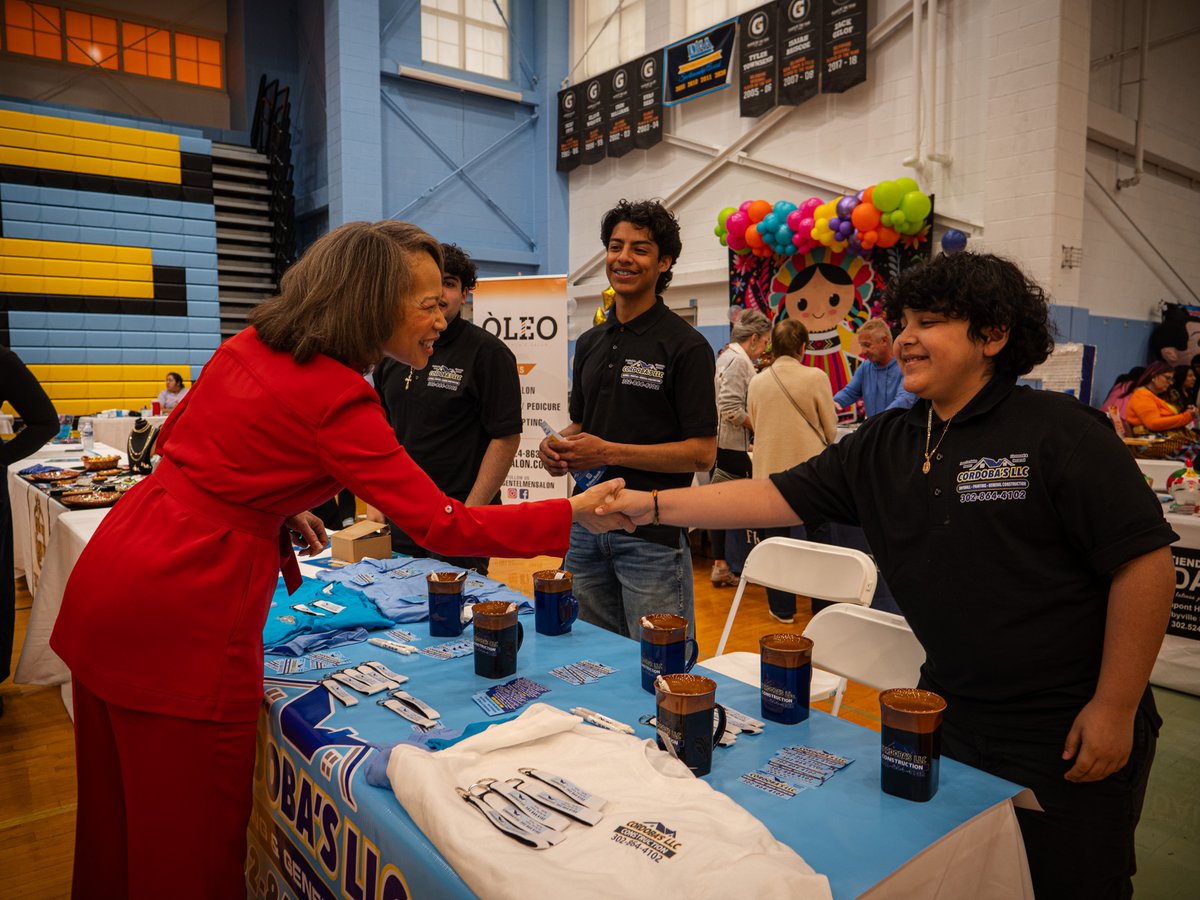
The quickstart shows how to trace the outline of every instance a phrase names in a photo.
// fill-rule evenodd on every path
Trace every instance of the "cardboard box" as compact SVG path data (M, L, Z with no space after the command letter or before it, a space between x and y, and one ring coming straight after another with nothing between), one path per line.
M331 557L347 562L356 562L364 558L389 559L392 554L390 527L385 524L364 520L342 529L331 536Z

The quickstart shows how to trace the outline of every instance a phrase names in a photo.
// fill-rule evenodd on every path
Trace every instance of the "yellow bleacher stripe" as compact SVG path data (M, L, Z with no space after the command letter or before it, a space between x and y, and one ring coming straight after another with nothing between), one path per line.
M172 149L129 144L112 140L41 133L11 128L0 124L0 164L127 178L173 184L181 184L179 149Z
M0 237L0 257L19 257L42 258L46 260L73 260L151 265L152 253L151 248L72 242L48 241Z
M0 126L35 132L72 136L81 138L179 151L179 137L174 134L99 123L88 122L65 118L4 110L0 110Z

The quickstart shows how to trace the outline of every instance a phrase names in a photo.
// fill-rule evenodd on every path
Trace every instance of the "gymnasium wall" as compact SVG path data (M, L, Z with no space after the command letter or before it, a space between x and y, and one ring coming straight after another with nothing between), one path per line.
M219 315L211 143L194 130L34 103L0 100L0 338L33 370L61 413L80 414L111 408L140 408L159 394L167 371L179 371L188 385L219 344Z

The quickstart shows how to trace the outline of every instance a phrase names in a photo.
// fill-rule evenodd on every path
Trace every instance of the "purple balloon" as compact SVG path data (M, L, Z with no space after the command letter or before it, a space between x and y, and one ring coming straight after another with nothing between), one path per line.
M847 239L855 232L855 228L852 222L849 219L840 221L838 232L843 240Z
M864 251L859 237L857 233L854 233L848 239L848 249L852 252L858 255L862 255Z
M845 196L840 199L837 204L836 209L839 219L846 220L850 219L853 209L858 205L859 201L857 197L851 196Z

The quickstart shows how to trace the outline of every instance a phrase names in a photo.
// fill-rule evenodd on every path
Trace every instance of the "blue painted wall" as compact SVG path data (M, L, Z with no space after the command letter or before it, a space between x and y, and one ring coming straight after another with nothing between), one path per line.
M1051 317L1059 331L1058 340L1092 344L1097 347L1092 397L1083 399L1094 405L1102 403L1116 378L1136 366L1145 365L1149 357L1149 337L1157 323L1110 316L1094 316L1086 308L1051 305Z

